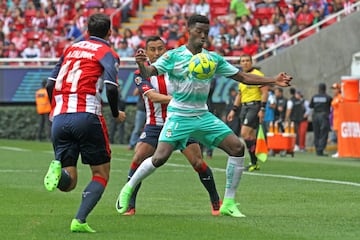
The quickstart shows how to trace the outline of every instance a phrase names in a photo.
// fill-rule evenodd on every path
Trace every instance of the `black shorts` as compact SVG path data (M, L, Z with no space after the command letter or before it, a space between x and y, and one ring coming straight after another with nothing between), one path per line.
M257 129L259 125L259 121L258 114L260 110L261 104L260 102L252 102L252 104L245 104L247 103L242 104L241 108L240 117L241 124L252 128L255 129Z
M111 156L111 152L108 137L108 133L104 118L104 117L89 113L71 113L58 115L54 117L52 128L52 141L56 160L60 160L63 167L76 166L79 155L81 155L82 163L92 165L98 165L110 162Z
M162 131L163 126L146 125L144 129L139 138L139 142L143 142L148 144L152 146L154 148L156 148L158 144L158 139L160 135L161 129ZM189 139L186 145L187 146L193 143L197 143L199 142L192 138L189 138Z

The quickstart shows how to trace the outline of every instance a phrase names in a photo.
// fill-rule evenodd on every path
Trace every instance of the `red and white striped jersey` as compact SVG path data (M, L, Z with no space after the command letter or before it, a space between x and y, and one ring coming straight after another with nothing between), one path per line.
M168 95L172 95L173 89L167 73L163 75L157 76L153 76L148 79L144 79L139 75L139 71L135 71L134 80L137 87L142 94L144 100L146 111L146 124L149 125L163 126L166 118L167 112L167 104L155 103L151 101L147 96L146 98L146 93L150 91L155 91L161 94Z
M89 40L75 43L66 49L63 55L52 72L50 80L56 81L53 93L51 117L59 114L79 112L87 112L101 115L102 103L100 95L103 88L103 83L109 83L118 86L118 68L120 60L117 54L113 51L105 40L95 37L90 37Z

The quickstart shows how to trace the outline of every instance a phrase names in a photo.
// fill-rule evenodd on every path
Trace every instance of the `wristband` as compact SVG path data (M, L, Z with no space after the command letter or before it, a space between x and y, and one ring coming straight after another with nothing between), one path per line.
M236 112L239 110L239 106L233 105L232 110Z
M261 107L264 108L266 107L267 102L261 102Z

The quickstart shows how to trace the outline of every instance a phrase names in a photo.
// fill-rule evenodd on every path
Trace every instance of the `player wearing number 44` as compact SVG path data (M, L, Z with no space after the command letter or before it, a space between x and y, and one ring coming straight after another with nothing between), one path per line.
M108 133L102 112L102 103L100 94L104 84L106 85L106 93L113 117L120 122L125 120L125 113L118 110L118 66L120 61L118 56L111 48L107 41L111 35L110 18L104 14L93 14L88 19L88 32L90 36L88 40L75 43L67 48L52 72L47 83L47 90L51 100L52 106L51 114L53 118L52 131L52 140L55 156L44 179L45 188L49 191L53 191L57 188L62 191L68 192L74 189L77 183L77 163L80 153L82 163L89 165L92 172L92 177L89 183L83 191L81 204L76 215L72 221L70 227L71 232L95 232L85 220L100 199L105 189L109 177L111 153L108 139ZM62 207L56 206L60 212Z
M209 18L199 15L194 15L189 18L187 23L189 35L187 44L164 53L159 59L150 66L146 66L147 57L143 50L137 52L135 56L142 77L147 78L154 75L161 75L167 72L173 84L173 97L168 106L168 117L160 134L158 146L153 156L146 159L139 167L132 177L121 190L117 200L117 209L121 214L127 211L131 195L138 183L151 174L166 162L174 150L184 148L190 135L209 147L217 147L225 151L228 155L226 171L226 183L223 203L220 209L221 214L236 217L244 216L239 210L235 201L235 195L244 167L244 146L238 138L226 124L209 112L206 104L210 87L211 79L197 79L189 73L189 62L193 55L203 52L211 55L216 64L215 74L219 74L247 84L275 84L284 87L289 86L292 77L282 72L275 77L261 77L256 75L244 73L234 66L230 64L221 56L213 52L209 52L202 48L208 37L209 27Z

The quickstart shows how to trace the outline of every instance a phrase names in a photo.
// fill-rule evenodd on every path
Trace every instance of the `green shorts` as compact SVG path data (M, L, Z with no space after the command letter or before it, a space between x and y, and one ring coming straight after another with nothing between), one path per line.
M189 136L197 140L207 147L211 148L216 147L230 134L234 134L230 128L221 120L211 113L207 112L199 116L181 116L173 115L169 117L166 121L164 126L160 134L159 142L166 142L174 146L175 149L185 149Z

